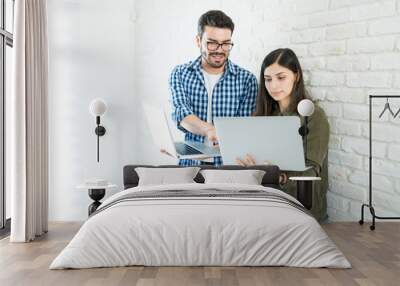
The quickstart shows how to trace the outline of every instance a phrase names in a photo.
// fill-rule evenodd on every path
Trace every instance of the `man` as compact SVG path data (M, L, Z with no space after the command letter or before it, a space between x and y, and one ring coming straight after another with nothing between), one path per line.
M201 16L198 23L198 34L195 39L201 54L197 59L188 63L175 67L170 76L169 83L172 99L172 117L177 124L178 128L185 132L185 140L205 142L212 144L217 144L216 130L213 124L213 118L217 117L240 116L250 116L255 109L255 101L257 93L257 80L253 74L231 62L228 58L233 45L231 37L234 30L234 23L223 11L211 10ZM184 166L206 164L208 163L195 160L180 160L179 164ZM222 165L221 157L217 157L207 164Z

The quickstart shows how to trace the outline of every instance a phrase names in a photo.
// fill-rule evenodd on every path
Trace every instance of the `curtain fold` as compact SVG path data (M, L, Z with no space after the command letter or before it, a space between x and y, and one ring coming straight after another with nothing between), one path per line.
M15 4L14 33L14 49L13 92L11 102L10 126L11 145L9 149L11 153L10 160L11 214L11 242L26 242L30 241L46 232L48 228L48 114L47 110L48 86L48 58L47 35L47 13L46 0L17 0Z

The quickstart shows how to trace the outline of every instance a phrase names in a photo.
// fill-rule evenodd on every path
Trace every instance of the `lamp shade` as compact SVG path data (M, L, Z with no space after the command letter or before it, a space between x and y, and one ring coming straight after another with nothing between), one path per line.
M304 99L299 102L297 107L298 113L302 116L311 116L314 112L314 108L315 110L314 104L311 100L307 99Z
M89 106L89 110L92 115L95 116L101 116L106 112L107 108L105 101L100 98L95 98L97 99L92 100Z

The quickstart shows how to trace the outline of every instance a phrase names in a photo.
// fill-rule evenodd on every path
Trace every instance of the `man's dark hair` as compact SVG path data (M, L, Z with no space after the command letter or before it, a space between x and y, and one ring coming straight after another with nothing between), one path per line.
M205 26L215 27L220 28L226 28L230 29L233 34L234 28L234 24L231 18L228 16L223 12L219 10L210 10L202 15L199 19L198 24L198 34L201 38L203 34Z

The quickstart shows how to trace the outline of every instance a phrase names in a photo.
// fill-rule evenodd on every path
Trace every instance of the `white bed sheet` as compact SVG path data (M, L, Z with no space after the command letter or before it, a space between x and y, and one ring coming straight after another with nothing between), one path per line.
M87 220L72 240L50 265L50 269L106 267L136 265L157 266L278 266L350 268L350 264L343 254L330 239L315 219L292 206L259 199L205 198L188 198L184 199L156 199L122 202L106 209ZM180 184L174 185L137 187L120 192L104 201L101 207L123 195L133 192L173 190L203 190L209 188L215 188L223 190L262 190L275 193L297 202L294 198L278 190L261 186L230 184Z

